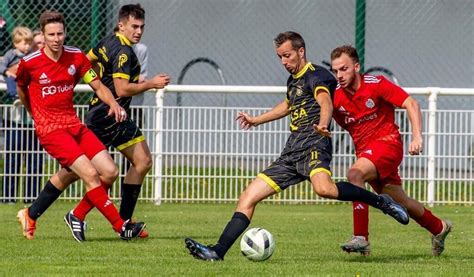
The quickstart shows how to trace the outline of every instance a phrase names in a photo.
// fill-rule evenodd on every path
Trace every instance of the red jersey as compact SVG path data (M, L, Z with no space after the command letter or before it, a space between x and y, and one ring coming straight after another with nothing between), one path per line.
M343 128L349 132L353 139L357 153L360 154L367 146L370 142L378 140L392 141L397 140L401 142L400 134L394 118L395 106L400 107L409 95L401 88L393 84L381 76L361 75L361 87L353 94L344 90L340 85L337 86L333 103L334 107L333 116L337 123Z
M64 45L62 54L57 62L52 60L44 53L44 49L41 49L21 59L18 69L16 81L19 86L25 88L29 88L26 91L35 124L35 128L38 136L43 136L57 129L66 128L81 124L73 106L73 96L74 88L79 81L87 72L92 67L90 62L80 49Z

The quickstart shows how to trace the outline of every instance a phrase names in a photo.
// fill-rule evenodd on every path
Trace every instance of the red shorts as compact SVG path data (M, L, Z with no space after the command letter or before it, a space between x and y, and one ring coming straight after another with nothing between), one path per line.
M63 129L59 129L38 138L41 144L46 151L48 153L57 160L64 167L69 167L80 155L86 155L90 160L99 152L106 149L100 140L85 126L80 124L75 126Z
M357 158L366 158L372 162L375 166L379 177L375 180L369 181L369 183L376 192L380 193L383 186L387 184L397 185L401 185L401 180L398 168L403 158L403 144L399 140L395 141L374 141L359 154Z

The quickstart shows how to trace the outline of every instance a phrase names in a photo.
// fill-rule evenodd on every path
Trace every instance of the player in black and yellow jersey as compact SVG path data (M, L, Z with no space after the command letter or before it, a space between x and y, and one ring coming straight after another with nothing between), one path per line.
M122 199L120 209L120 216L125 219L131 219L140 192L142 183L152 164L151 153L143 135L135 122L130 119L130 103L133 96L151 89L162 89L169 83L170 79L166 74L159 74L150 79L139 83L140 66L137 57L133 51L132 46L140 41L144 30L145 10L138 4L131 4L120 7L118 22L115 33L101 40L98 45L89 51L88 56L89 60L98 67L102 81L112 92L117 102L125 109L129 116L126 121L118 122L113 118L107 116L108 106L95 95L91 99L86 121L87 125L106 146L113 146L118 150L132 163L123 181L122 188ZM72 212L77 220L83 220L92 207L84 198ZM141 237L149 236L146 232L142 232Z
M278 35L274 41L277 53L283 65L291 75L288 80L286 99L271 110L255 117L243 112L238 112L237 119L244 130L289 115L291 116L291 134L280 157L254 179L241 194L235 213L227 224L217 243L212 246L206 246L189 238L185 239L186 246L194 257L204 260L223 260L225 254L235 241L247 228L253 215L256 205L262 200L291 186L306 180L310 181L314 190L319 196L346 201L357 199L379 209L395 218L400 223L407 224L409 220L406 210L386 195L376 195L364 189L345 182L334 183L331 178L330 164L332 157L332 142L330 136L330 125L332 114L332 96L335 90L337 83L334 77L325 69L307 62L305 52L305 43L302 37L294 32L286 32Z

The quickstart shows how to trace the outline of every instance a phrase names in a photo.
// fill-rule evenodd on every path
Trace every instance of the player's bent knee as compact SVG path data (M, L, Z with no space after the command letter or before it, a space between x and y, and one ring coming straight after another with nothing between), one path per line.
M365 182L363 174L361 170L350 168L347 174L347 178L350 183L357 184L364 184Z
M102 181L106 183L107 184L112 184L117 178L119 174L118 168L114 166L105 171L101 176Z
M243 198L241 197L237 205L237 210L247 211L248 210L253 210L258 202L258 201L253 200L250 198Z
M313 186L313 189L316 194L321 197L333 199L337 198L338 193L336 185L330 180L319 180L319 182L312 182Z
M148 173L150 169L151 169L153 164L152 161L151 156L146 156L140 159L135 163L135 167L138 173L144 174Z
M251 193L248 191L246 190L240 195L238 203L238 207L244 209L249 209L254 208L259 201L260 200L255 199Z

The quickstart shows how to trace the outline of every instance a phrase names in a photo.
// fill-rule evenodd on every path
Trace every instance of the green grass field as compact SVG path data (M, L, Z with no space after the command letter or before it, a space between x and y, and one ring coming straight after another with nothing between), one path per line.
M166 204L159 206L147 203L139 204L136 214L148 224L149 238L130 242L121 241L98 212L94 210L88 217L89 228L86 233L88 241L82 244L77 243L72 237L62 218L76 203L66 202L57 202L38 220L35 240L28 241L23 238L15 214L23 205L0 205L0 276L25 275L90 275L176 275L210 276L225 275L268 276L278 275L357 276L474 276L474 211L473 207L449 206L434 207L434 213L454 221L454 229L446 241L447 248L441 257L431 257L430 235L413 221L407 226L403 226L377 211L371 210L371 232L372 254L368 257L342 253L338 245L351 235L351 205L282 205L260 204L250 227L265 227L275 236L276 248L274 256L264 262L250 262L240 254L238 243L231 249L223 262L212 263L195 260L186 251L183 240L187 235L205 243L214 243L233 212L235 204Z

